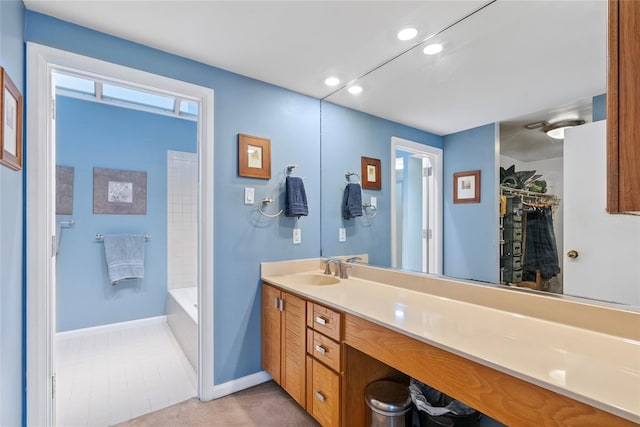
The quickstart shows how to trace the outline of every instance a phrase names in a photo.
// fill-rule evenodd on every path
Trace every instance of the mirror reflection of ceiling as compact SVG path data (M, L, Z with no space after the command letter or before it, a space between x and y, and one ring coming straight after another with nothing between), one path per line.
M539 120L550 120L546 113L566 114L568 110L551 111L606 92L606 1L528 1L524 0L472 1L377 1L299 1L295 2L245 1L231 2L209 1L115 1L24 0L27 8L322 99L334 91L322 82L330 75L339 76L344 84L358 78L365 91L355 97L343 89L326 98L332 102L438 134L447 134L497 121L516 121L532 112L540 112ZM421 45L379 68L385 62L433 35L430 40L444 44L444 51L434 56L423 55ZM413 41L403 42L396 38L397 31L408 26L419 28L419 34ZM488 6L444 31L447 27L489 3Z

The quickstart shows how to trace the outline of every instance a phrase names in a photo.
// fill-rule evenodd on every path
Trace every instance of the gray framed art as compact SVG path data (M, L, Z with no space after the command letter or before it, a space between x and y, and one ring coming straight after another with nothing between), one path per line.
M64 166L56 166L56 215L73 215L73 203L74 181L74 167Z
M147 172L111 169L99 168L93 168L93 214L115 214L138 215L146 215L147 199Z

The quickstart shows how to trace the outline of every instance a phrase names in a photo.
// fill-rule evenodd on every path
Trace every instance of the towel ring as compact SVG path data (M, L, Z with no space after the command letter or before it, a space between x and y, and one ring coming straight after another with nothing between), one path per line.
M362 206L364 213L364 215L368 218L374 218L377 214L377 207L367 203L363 203ZM372 213L371 215L367 215L367 209L369 209L373 212Z
M345 175L345 177L347 181L347 183L351 183L351 177L355 175L358 179L358 181L353 183L360 183L361 181L360 175L354 172L346 172Z
M267 205L273 202L273 199L269 198L264 198L260 203L259 207L258 205L258 210L260 214L266 217L273 218L277 217L283 213L285 211L281 208L277 213L273 214L268 214L263 211L262 208L265 205Z

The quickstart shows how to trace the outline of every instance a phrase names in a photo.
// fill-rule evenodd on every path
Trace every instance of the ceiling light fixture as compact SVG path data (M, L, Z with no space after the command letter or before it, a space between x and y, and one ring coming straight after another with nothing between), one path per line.
M443 50L443 46L441 44L435 43L434 44L430 44L425 47L423 51L423 53L429 55L433 55L439 53Z
M418 33L418 30L414 28L408 27L409 28L405 28L398 32L397 37L399 40L406 41L410 40L416 37Z
M547 134L551 138L560 140L564 138L564 133L565 129L581 125L586 122L583 120L574 119L572 120L564 120L554 123L549 123L545 121L531 123L524 126L525 128L530 129L540 129Z
M327 78L326 78L324 82L327 86L335 86L339 84L340 83L340 79L334 76L332 76Z
M354 95L360 94L363 90L363 89L361 86L355 85L348 88L349 93L353 94Z

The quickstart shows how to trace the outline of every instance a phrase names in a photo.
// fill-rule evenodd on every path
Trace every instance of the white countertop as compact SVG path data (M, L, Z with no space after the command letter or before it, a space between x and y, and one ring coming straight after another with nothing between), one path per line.
M343 279L336 285L302 285L297 275L310 274L323 275L320 270L304 273L283 274L279 271L265 271L263 263L263 280L345 312L353 314L398 332L559 393L640 424L640 344L637 340L603 333L502 310L400 287L358 278ZM401 280L412 280L406 274Z

